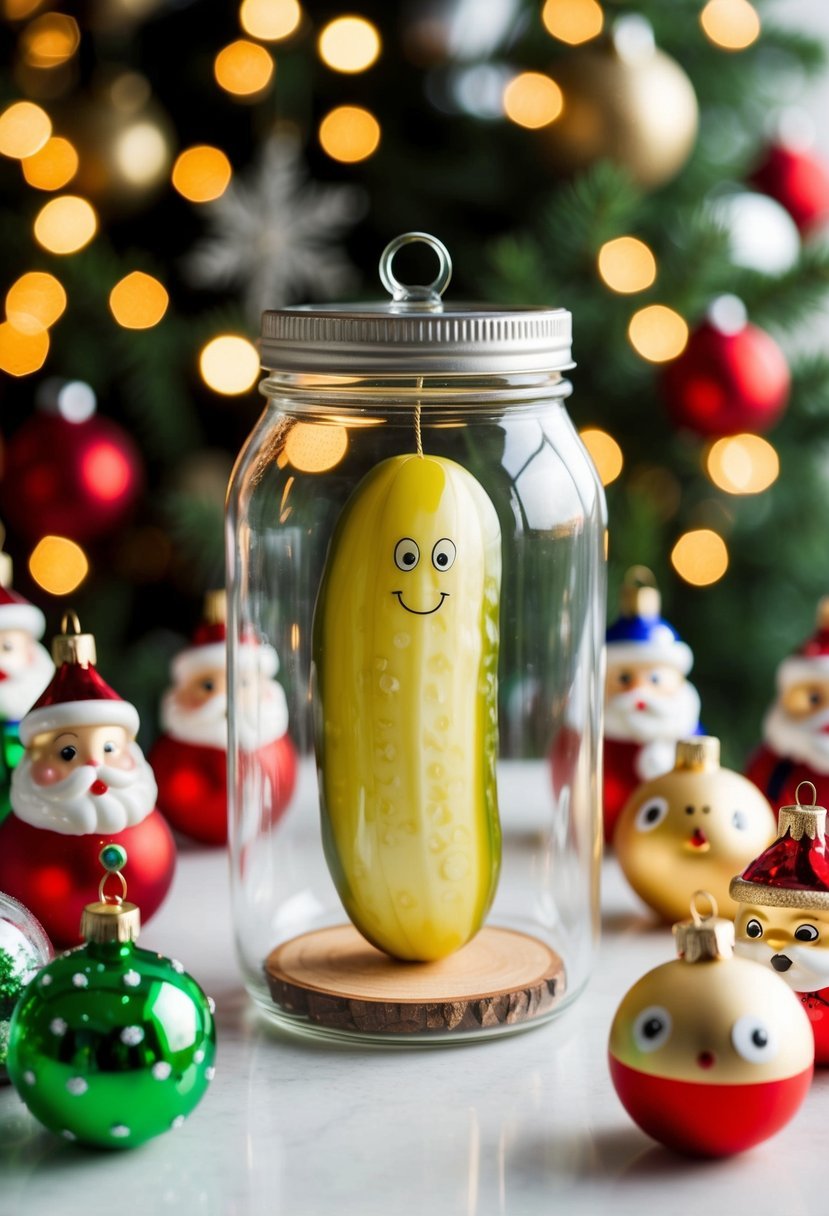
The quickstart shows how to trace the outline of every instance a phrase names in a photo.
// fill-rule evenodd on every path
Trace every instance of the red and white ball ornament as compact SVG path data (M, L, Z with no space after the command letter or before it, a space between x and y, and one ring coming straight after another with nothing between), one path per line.
M173 686L165 693L161 713L164 730L154 745L149 758L159 786L159 807L176 830L207 845L221 845L227 842L227 747L226 604L224 591L209 593L205 600L204 618L195 633L192 644L172 661ZM252 638L240 645L240 702L237 708L243 750L239 760L239 769L247 773L253 765L260 769L273 796L269 822L275 822L289 802L296 779L296 752L288 733L288 711L284 691L274 677L279 667L275 649Z
M781 204L790 215L802 234L809 235L829 218L829 167L809 148L778 142L768 147L763 158L751 176L752 183L760 190Z
M129 848L132 885L148 918L159 907L171 884L175 863L175 845L168 825L155 807L156 783L151 769L135 741L139 723L137 712L102 679L95 667L95 648L93 635L82 634L75 614L66 614L61 634L53 640L53 655L57 668L55 678L20 724L20 738L25 751L11 779L11 813L0 827L0 887L32 910L56 945L69 946L78 943L80 920L90 889L99 877L98 856L103 845L114 843ZM68 631L71 617L74 633Z
M743 304L733 296L723 296L712 305L706 319L691 335L684 351L662 371L661 387L670 417L677 426L704 437L766 432L780 419L788 403L791 381L789 365L783 352L775 340L762 329L748 322Z
M83 543L103 538L121 525L134 505L144 481L139 451L126 431L116 423L97 414L95 396L91 388L81 382L69 382L58 387L48 380L38 410L11 436L6 445L5 468L0 490L1 511L20 534L33 542L48 534L55 534Z
M813 1076L814 1048L808 1020L796 997L771 970L733 955L734 930L731 922L717 917L712 897L712 915L703 918L696 905L706 894L699 891L692 902L693 919L675 925L678 958L647 973L629 990L619 1006L610 1031L609 1062L612 1080L623 1106L643 1131L671 1149L694 1156L721 1157L747 1150L781 1130L802 1105Z

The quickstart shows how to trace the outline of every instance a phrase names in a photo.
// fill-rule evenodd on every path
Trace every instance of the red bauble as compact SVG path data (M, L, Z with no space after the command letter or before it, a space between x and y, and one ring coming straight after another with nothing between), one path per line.
M751 176L751 181L757 188L777 201L789 212L802 234L817 226L829 216L829 167L808 151L774 144L768 151L764 160Z
M756 326L747 324L734 333L727 333L706 321L691 336L684 352L664 369L662 387L670 416L677 426L687 428L702 436L723 436L746 432L759 433L767 430L779 419L787 404L790 390L790 370L784 354L773 338Z
M48 534L62 535L83 543L110 534L122 523L140 493L143 477L138 449L119 425L95 414L75 423L60 415L38 411L7 441L0 495L2 515L16 531L33 542Z
M12 814L0 826L0 889L16 898L33 912L56 945L69 947L80 943L80 919L85 905L96 900L101 873L99 854L104 844L117 843L127 850L128 860L124 870L130 900L139 906L143 921L148 920L159 907L171 884L175 866L175 845L169 827L160 813L155 809L141 822L114 835L67 835L31 826Z
M829 1065L829 987L820 990L798 994L812 1027L815 1043L815 1064L823 1066Z
M777 807L798 805L797 788L804 780L813 783L817 791L816 806L829 806L829 773L819 772L803 762L779 755L766 744L761 744L750 757L745 774L761 791L772 805Z
M183 742L168 735L161 735L153 746L149 760L157 781L159 807L174 828L193 839L209 845L224 845L227 840L227 752L223 749ZM296 781L296 752L289 736L285 735L253 753L244 754L243 763L259 765L273 793L270 824L275 823L289 802Z
M603 818L605 844L611 843L617 820L630 797L643 781L635 767L642 745L635 742L605 738L604 743L603 778Z
M609 1059L611 1076L618 1095L627 1112L642 1129L658 1141L679 1152L710 1157L726 1156L744 1151L768 1138L784 1127L795 1114L807 1094L813 1075L811 1067L791 1077L754 1084L705 1084L651 1075L629 1067L610 1054Z

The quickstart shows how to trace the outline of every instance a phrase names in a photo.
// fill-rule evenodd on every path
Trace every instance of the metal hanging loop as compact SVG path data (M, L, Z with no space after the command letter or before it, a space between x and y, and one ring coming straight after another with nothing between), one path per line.
M408 308L438 311L443 307L441 297L452 278L452 262L448 251L441 241L427 233L414 231L402 234L388 244L381 255L379 263L379 275L383 285L392 297L393 305L404 305ZM392 265L393 259L401 248L415 242L424 243L434 250L438 259L438 272L434 280L427 285L404 284L393 274Z

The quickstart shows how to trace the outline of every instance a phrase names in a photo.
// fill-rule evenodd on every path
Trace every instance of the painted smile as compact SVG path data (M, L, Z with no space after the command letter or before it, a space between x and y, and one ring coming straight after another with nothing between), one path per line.
M408 607L404 602L402 596L402 591L397 590L391 593L397 597L400 604L407 612L418 615L430 615L437 611L442 605L445 599L450 594L445 592L440 592L440 599L437 605L433 608L429 610L419 610Z

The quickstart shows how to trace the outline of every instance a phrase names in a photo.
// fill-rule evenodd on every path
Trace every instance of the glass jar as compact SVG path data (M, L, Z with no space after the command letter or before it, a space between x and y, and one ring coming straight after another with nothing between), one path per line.
M236 942L246 984L255 1001L280 1023L313 1034L407 1043L496 1034L539 1024L565 1008L587 983L598 923L606 515L602 486L563 405L570 390L570 315L567 311L442 304L451 264L443 245L424 234L404 234L383 252L380 277L393 296L390 304L285 309L264 314L262 348L267 406L234 467L228 507L229 832ZM391 269L396 250L411 240L424 240L439 255L440 273L430 286L403 287ZM288 709L281 764L268 751L277 704Z

